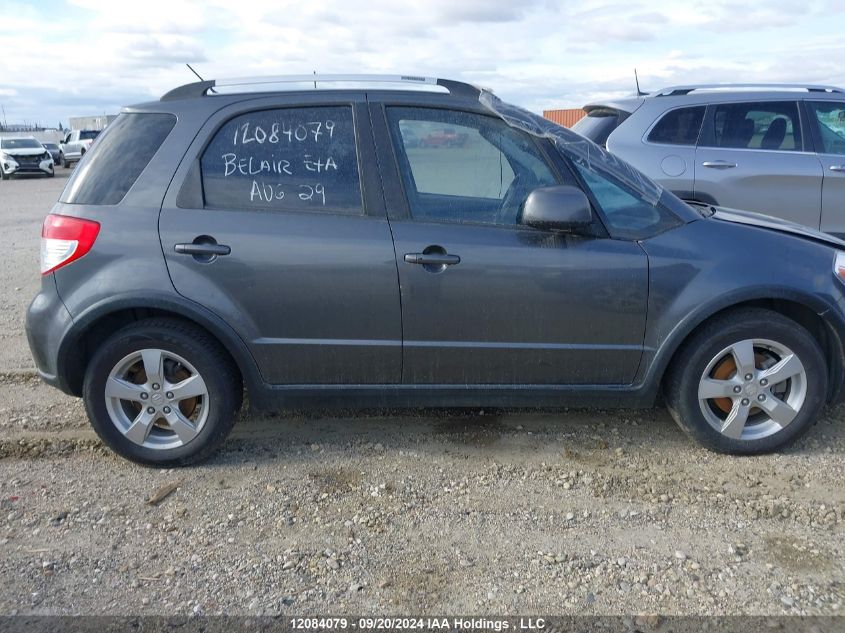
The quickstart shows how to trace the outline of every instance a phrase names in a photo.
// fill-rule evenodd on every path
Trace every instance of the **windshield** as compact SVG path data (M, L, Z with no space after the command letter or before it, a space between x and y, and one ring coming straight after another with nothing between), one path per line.
M581 135L604 147L609 136L616 128L619 124L620 120L620 111L613 109L594 109L576 123L571 129Z
M47 149L58 149L57 145L54 143L42 143L43 146Z
M5 149L42 149L42 145L35 139L3 139L0 142L0 148Z
M620 181L637 192L645 200L653 206L657 205L664 190L662 186L656 183L627 163L613 155L592 141L572 131L524 109L504 102L487 90L482 90L479 97L481 103L511 126L538 137L549 139L559 151L580 166Z

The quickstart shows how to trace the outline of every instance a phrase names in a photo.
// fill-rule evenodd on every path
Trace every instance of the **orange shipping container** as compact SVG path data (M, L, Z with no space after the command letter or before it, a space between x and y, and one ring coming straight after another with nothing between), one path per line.
M545 110L543 113L544 117L558 124L568 128L573 126L573 125L587 114L583 109L577 109Z

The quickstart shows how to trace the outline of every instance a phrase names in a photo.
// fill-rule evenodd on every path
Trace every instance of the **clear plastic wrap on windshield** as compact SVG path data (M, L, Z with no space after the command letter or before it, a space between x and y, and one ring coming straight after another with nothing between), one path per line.
M479 100L486 107L511 126L538 137L549 139L562 153L577 163L588 169L605 173L623 182L641 194L642 198L653 205L657 205L664 188L636 169L589 140L540 116L519 107L504 102L487 90L481 90Z

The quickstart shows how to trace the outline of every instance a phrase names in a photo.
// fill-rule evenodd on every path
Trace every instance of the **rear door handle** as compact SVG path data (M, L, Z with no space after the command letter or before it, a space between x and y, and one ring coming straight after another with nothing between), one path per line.
M718 169L726 169L738 167L736 163L732 163L728 161L722 160L715 160L713 161L704 161L702 164L703 167Z
M845 165L831 165L829 168L831 171L838 172L845 172Z
M447 254L443 253L408 253L403 256L406 263L417 264L446 266L459 264L461 260L458 255Z
M227 245L212 243L183 243L174 245L174 249L176 253L193 255L218 256L222 256L230 254L231 248Z

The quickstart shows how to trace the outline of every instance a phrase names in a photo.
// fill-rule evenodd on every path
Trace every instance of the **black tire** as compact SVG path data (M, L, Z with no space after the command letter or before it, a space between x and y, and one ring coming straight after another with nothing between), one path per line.
M66 168L70 168L70 164L65 157L63 153L60 153L60 160L62 167Z
M0 168L0 179L5 180L9 180L10 176L8 176L10 175Z
M710 450L722 453L744 455L769 453L791 444L813 425L826 399L828 384L828 373L824 355L816 339L800 324L778 313L766 309L748 308L734 310L707 322L687 340L676 354L667 372L664 383L667 407L678 425L691 437ZM806 393L803 404L792 421L780 430L768 436L755 439L735 439L722 434L708 422L699 403L698 395L699 383L709 363L725 348L746 339L766 339L786 346L800 359L806 374Z
M94 429L103 442L118 454L134 462L155 467L172 467L189 465L208 459L224 441L233 427L236 415L242 404L242 381L236 365L219 343L202 330L177 319L158 318L144 320L128 325L112 335L96 350L87 367L84 380L83 397L88 416ZM133 352L147 348L156 348L177 354L192 364L201 375L208 389L208 417L196 437L182 446L171 448L149 448L129 440L112 421L106 404L105 385L111 371L120 360Z
M51 178L55 176L55 167L53 171L46 173L46 177Z

